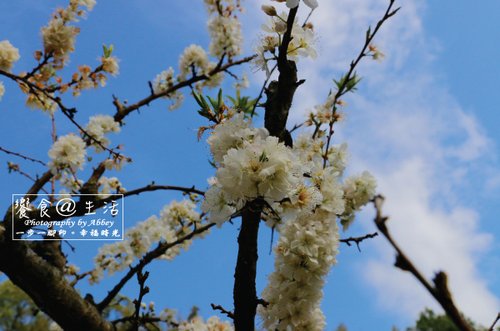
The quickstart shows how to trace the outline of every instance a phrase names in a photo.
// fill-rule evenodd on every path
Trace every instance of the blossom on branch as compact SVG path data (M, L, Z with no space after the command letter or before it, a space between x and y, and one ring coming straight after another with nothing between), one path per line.
M117 133L121 131L120 125L116 122L112 116L106 115L95 115L91 116L85 130L93 139L89 138L90 144L94 147L97 152L104 151L102 146L107 147L109 144L109 140L104 136L107 134L113 132Z
M67 169L73 172L82 168L85 162L86 152L86 144L81 138L73 134L68 134L68 135L59 137L49 150L48 154L51 160L48 165L54 175L61 170Z
M18 61L20 59L19 50L15 47L7 40L2 40L4 41L0 41L0 70L9 71L10 71L14 63Z
M90 282L96 283L103 277L105 270L110 275L117 271L123 270L127 268L133 263L136 258L141 258L155 244L160 243L172 243L181 238L189 234L194 226L202 224L202 219L200 214L195 210L196 206L192 201L184 200L180 202L174 201L164 207L159 216L154 215L130 229L125 234L125 239L119 242L102 246L94 259L95 267L91 274ZM192 242L191 238L167 249L159 258L168 260L172 260L180 253L181 249L188 249ZM199 233L194 238L203 237L205 233Z

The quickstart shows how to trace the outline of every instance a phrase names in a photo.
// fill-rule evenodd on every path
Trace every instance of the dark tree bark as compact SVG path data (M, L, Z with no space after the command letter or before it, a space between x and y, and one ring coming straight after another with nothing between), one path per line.
M235 329L239 331L253 331L257 305L257 296L255 282L258 256L257 247L258 231L260 222L261 208L255 201L248 204L246 208L242 211L242 223L238 239L239 249L237 263L234 276L235 280L233 292L235 310L234 311L234 319Z
M85 331L104 331L113 330L112 325L106 321L92 304L83 299L79 293L66 281L61 271L38 255L27 245L28 244L3 240L0 244L0 270L6 274L12 282L32 298L35 304L59 324L64 330Z
M235 283L233 291L234 304L235 308L234 313L235 331L251 331L255 330L254 323L258 301L256 294L256 287L255 283L257 259L258 259L257 250L258 231L263 205L257 201L247 203L242 212L242 223L238 239L239 248L237 264L235 274ZM290 10L287 22L287 30L284 35L282 43L279 49L278 64L278 81L272 81L269 85L266 92L267 99L265 105L265 126L271 135L277 137L288 146L292 146L292 140L290 134L286 129L288 114L292 104L294 94L297 88L303 81L297 82L297 71L295 62L287 60L287 51L291 36L291 30L297 11L297 7Z

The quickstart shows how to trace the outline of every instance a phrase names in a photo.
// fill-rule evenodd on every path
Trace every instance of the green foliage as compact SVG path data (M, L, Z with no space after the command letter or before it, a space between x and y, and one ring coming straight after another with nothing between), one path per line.
M236 93L236 97L228 96L227 97L231 102L230 108L226 105L223 99L222 89L219 89L216 99L209 96L204 96L193 91L193 95L197 104L202 108L197 111L200 115L206 118L210 121L217 124L223 119L229 108L234 109L238 112L244 113L246 117L251 117L256 103L258 99L252 99L247 96L241 96L239 90Z
M40 311L29 297L9 280L7 280L0 284L0 330L19 331L33 331L48 330L49 328L50 320L44 313Z
M109 58L112 54L114 47L112 43L109 47L105 45L103 45L103 54L105 58Z
M360 77L354 72L349 78L347 73L340 78L340 80L335 80L334 78L334 82L336 86L338 91L340 91L340 95L342 95L348 92L352 92L356 91L357 87L357 84L361 81L361 77Z
M255 105L258 99L252 99L248 96L241 96L240 92L238 89L234 98L228 95L228 99L232 102L232 108L236 110L245 114L245 117L252 117L250 116L255 115L257 114L252 114L254 111Z
M197 104L202 108L198 112L200 115L206 118L210 121L215 123L219 123L223 117L224 112L228 109L223 100L222 94L222 90L220 88L216 99L211 98L210 96L204 97L204 96L193 91L193 95Z
M416 322L416 325L407 329L407 331L460 331L454 324L448 316L444 314L440 315L435 314L431 309L427 308L422 312L421 311L419 318ZM474 330L481 331L486 331L486 328L479 326L473 322L469 319L467 320L472 326Z

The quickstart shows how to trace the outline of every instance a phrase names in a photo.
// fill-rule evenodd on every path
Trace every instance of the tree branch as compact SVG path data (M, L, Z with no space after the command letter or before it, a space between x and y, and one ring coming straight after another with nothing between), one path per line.
M376 216L374 220L377 227L395 250L397 252L395 266L403 270L411 273L427 290L439 303L459 330L464 331L473 331L472 327L467 322L454 303L450 292L447 285L447 276L444 272L440 271L436 274L433 280L434 286L430 284L404 253L394 240L390 234L386 224L388 217L382 215L382 205L384 201L384 197L379 195L374 198L373 202L376 210Z
M489 329L487 330L490 331L494 331L494 328L497 323L500 319L500 312L499 312L496 317L496 318L493 322Z
M41 164L41 165L46 166L46 163L40 160L32 158L22 154L5 149L0 146L0 151L4 152L4 153L16 156L24 159L30 161Z
M257 247L258 232L262 207L257 199L246 205L242 211L242 220L240 232L238 238L238 254L236 267L234 276L235 280L233 292L234 306L234 323L236 331L254 331L254 322L257 306L257 297L255 281L256 277L256 269L258 256Z
M116 111L114 118L116 122L122 123L123 119L127 116L132 112L139 109L141 107L147 105L151 102L157 99L168 95L172 93L181 88L189 86L197 82L209 79L213 75L226 70L234 66L249 62L256 57L256 55L252 55L236 61L230 62L224 65L220 63L211 71L206 76L205 74L201 75L194 76L189 79L180 82L165 90L160 93L152 93L147 97L135 103L128 106L124 106L115 96L113 103L116 107Z
M350 64L349 70L345 76L343 76L341 83L338 87L333 99L332 114L329 124L327 139L325 146L325 151L323 156L324 160L323 166L326 166L327 157L332 137L334 133L333 125L337 121L338 117L336 116L337 106L338 102L343 95L349 91L348 85L355 76L355 69L359 63L366 55L366 51L379 30L385 22L399 11L400 7L392 10L395 0L389 0L389 4L382 18L377 23L373 32L370 27L366 33L365 42L358 55Z
M233 319L234 321L234 314L232 312L228 311L220 305L216 305L213 303L211 303L211 306L213 310L217 310L221 311L221 313L226 315L227 317Z
M194 230L190 233L183 237L178 239L171 243L161 243L153 250L144 255L137 265L131 267L127 273L113 288L101 302L97 304L97 309L101 312L108 306L120 291L131 278L140 270L155 259L159 257L165 253L168 249L184 242L185 241L190 239L197 235L202 233L208 230L215 225L215 223L211 223Z
M106 321L92 304L83 299L80 295L67 281L61 271L53 266L30 249L25 242L13 242L7 239L4 232L0 241L0 270L6 274L10 280L30 296L38 307L46 313L65 330L84 331L104 331L113 330L111 324Z
M351 246L351 242L354 242L356 245L359 251L361 252L359 244L363 241L367 239L373 238L379 235L378 234L376 231L375 233L367 234L363 236L359 237L351 237L343 239L340 239L339 241L348 245L349 246Z

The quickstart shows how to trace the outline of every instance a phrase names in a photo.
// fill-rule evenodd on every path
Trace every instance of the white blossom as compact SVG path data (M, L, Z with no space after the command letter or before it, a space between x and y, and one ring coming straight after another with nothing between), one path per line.
M179 61L180 79L184 79L189 75L193 74L193 69L198 75L207 73L209 65L209 60L207 55L204 49L200 46L192 44L185 49L181 55Z
M244 141L242 147L238 149L230 149L224 157L222 165L217 171L216 177L222 188L226 194L236 199L254 199L260 196L270 202L283 200L292 189L296 187L299 182L298 177L298 170L296 167L296 161L291 150L282 143L279 142L278 138L270 136L264 139L258 137L252 141Z
M170 67L168 69L162 72L156 76L152 84L153 92L157 94L163 93L171 89L171 92L164 96L165 98L173 100L173 104L168 109L173 110L179 107L182 103L184 97L180 91L178 90L173 91L173 88L175 84L174 68Z
M318 7L318 3L317 0L303 0L304 2L309 8L314 9ZM298 6L300 1L298 0L286 0L286 4L288 8L294 8Z
M349 177L345 180L343 190L344 190L345 210L341 217L341 221L345 231L354 220L354 212L358 210L372 200L376 193L376 180L369 172L365 171L361 175Z
M262 318L265 329L270 330L309 330L320 331L324 330L325 324L324 317L319 307L325 278L331 268L336 262L339 240L337 226L333 214L318 210L313 213L304 214L296 219L284 223L280 228L280 238L275 250L275 270L270 274L268 284L261 296L270 304L266 307L259 307L259 313Z
M180 202L173 201L162 209L159 217L154 215L130 229L126 232L124 241L102 246L94 260L95 266L90 279L91 282L98 282L103 276L105 270L110 275L117 271L128 268L136 258L140 258L150 250L153 245L159 242L171 243L185 236L191 232L194 224L201 223L201 215L195 210L196 206L191 200L184 200ZM181 249L186 249L192 244L192 238L170 248L159 258L170 260L174 258L180 253ZM203 233L194 237L204 237ZM118 180L116 185L119 185Z
M49 150L48 154L51 160L48 164L49 167L54 174L58 172L59 170L68 169L73 172L82 168L85 161L86 152L85 148L86 146L84 141L79 137L73 134L68 134L68 135L59 137Z
M4 41L0 41L0 70L9 71L10 71L14 63L18 61L20 59L19 50L15 47L7 40L2 40Z
M66 24L66 22L61 18L55 18L50 21L48 25L41 29L45 53L52 54L57 58L64 62L72 51L74 51L75 38L78 33L78 28Z
M228 322L222 321L216 316L212 316L205 322L201 316L196 316L187 321L180 322L176 330L181 331L233 331L234 327Z
M283 36L287 29L286 21L288 14L283 12L279 15L270 17L267 23L261 27L265 33L261 38L260 42L256 45L255 50L257 57L252 61L257 68L264 70L269 77L270 72L268 64L269 61L274 61L278 52L278 48L283 40ZM309 57L316 58L315 41L315 36L311 24L301 25L296 18L292 26L291 38L287 50L287 54L290 59L296 61L301 57Z
M115 177L111 177L109 178L104 176L100 178L98 182L99 186L99 192L100 194L98 198L103 199L105 199L110 196L112 192L124 193L126 191L119 180Z
M225 192L221 188L214 184L205 194L205 198L202 205L202 210L205 212L210 212L209 221L215 223L220 227L222 223L230 219L232 215L236 212L236 208L232 205L232 200L226 196Z
M96 1L94 0L70 0L70 3L73 4L80 6L83 6L87 8L87 10L91 11L95 5L96 3Z
M112 132L116 133L120 132L120 127L119 123L115 121L113 117L108 115L95 115L90 118L85 130L94 139L90 139L90 142L97 152L103 150L100 144L106 147L109 145L109 139L105 135ZM99 145L95 140L99 141Z
M107 57L102 57L101 59L101 63L103 70L104 71L114 76L118 75L119 71L118 59L114 56L109 56Z
M233 16L228 17L219 15L216 15L209 19L208 28L211 40L209 47L209 51L212 56L219 58L225 53L228 57L233 57L240 54L242 42L241 27L239 20Z
M242 146L244 141L251 141L257 137L264 138L268 136L267 130L263 128L257 129L251 127L251 122L245 119L243 113L237 113L231 118L216 126L216 127L210 136L207 140L208 143L215 162L219 164L222 163L223 158L231 148L238 148Z

